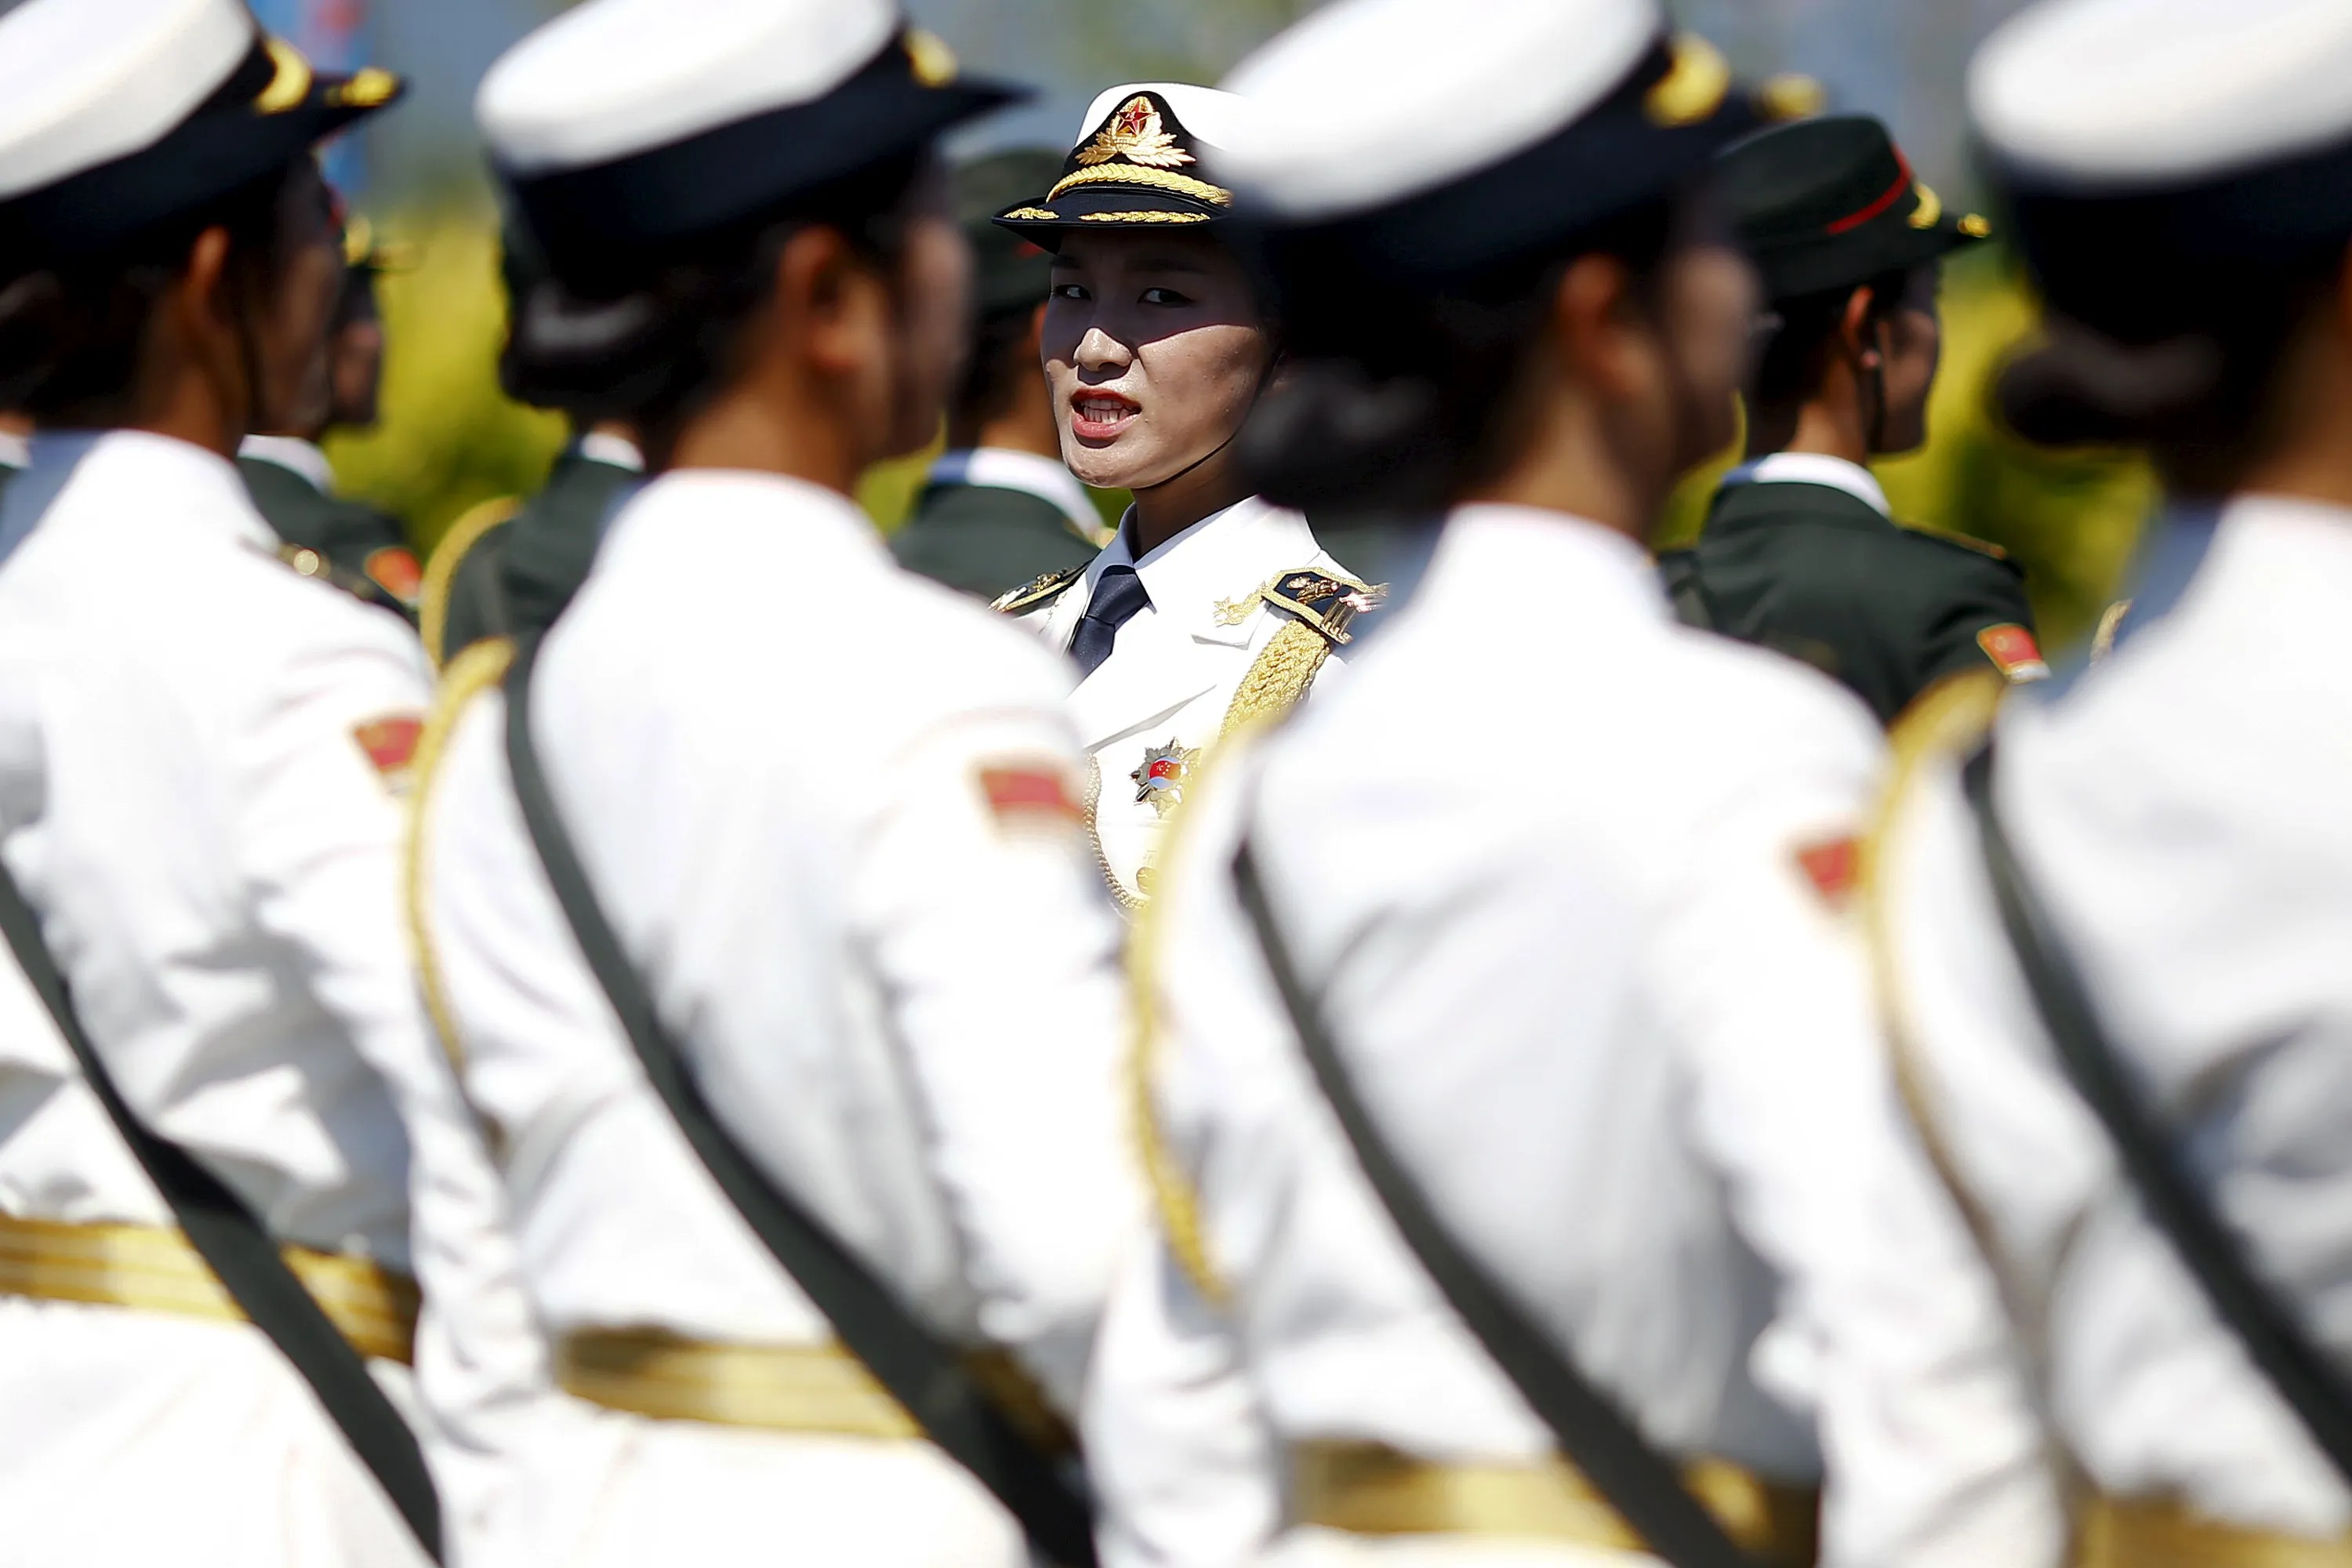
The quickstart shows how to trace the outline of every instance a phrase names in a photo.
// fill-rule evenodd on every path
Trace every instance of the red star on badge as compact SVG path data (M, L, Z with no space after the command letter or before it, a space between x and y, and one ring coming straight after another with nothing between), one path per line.
M1118 114L1116 123L1123 133L1129 136L1139 136L1143 133L1153 114L1151 107L1146 100L1139 98L1130 101Z

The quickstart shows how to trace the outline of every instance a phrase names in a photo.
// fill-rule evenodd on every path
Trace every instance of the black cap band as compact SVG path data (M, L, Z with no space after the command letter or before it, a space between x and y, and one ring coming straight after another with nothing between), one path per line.
M105 252L280 169L350 123L396 100L404 89L399 78L373 67L349 76L318 73L284 42L257 37L252 49L217 91L158 142L0 204L0 256L13 268Z

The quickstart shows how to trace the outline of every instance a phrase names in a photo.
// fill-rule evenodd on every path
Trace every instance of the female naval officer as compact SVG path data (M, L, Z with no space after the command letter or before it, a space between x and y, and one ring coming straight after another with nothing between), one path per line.
M1277 338L1239 260L1218 236L1230 216L1231 193L1215 182L1215 158L1252 136L1251 105L1231 94L1179 83L1138 83L1111 88L1095 100L1055 185L997 220L1055 253L1042 346L1066 462L1087 485L1131 490L1136 498L1112 542L1086 567L1049 575L997 601L1076 659L1081 679L1068 709L1090 759L1086 808L1104 879L1118 906L1131 912L1150 896L1161 836L1212 749L1251 719L1278 714L1301 700L1353 636L1350 624L1373 594L1318 547L1305 517L1252 496L1235 461L1234 437L1277 369Z
M0 816L6 861L74 998L98 1073L86 1074L3 960L8 1023L0 1038L0 1554L13 1564L399 1565L474 1552L498 1519L504 1455L547 1379L492 1169L415 994L399 913L402 805L429 694L429 674L406 627L325 581L316 552L281 545L249 498L232 457L257 417L317 373L343 260L314 145L398 95L389 73L326 74L259 29L241 0L31 0L0 19L0 404L30 411L40 428L0 518ZM248 1320L213 1271L226 1236L250 1238L237 1299L266 1301L268 1249L248 1214L366 1370L281 1298ZM101 1078L119 1089L127 1124L102 1110ZM176 1218L203 1212L201 1255ZM146 1134L179 1152L134 1161Z
M2352 1326L2352 13L2326 0L2178 0L2158 9L2111 0L2032 6L1988 39L1969 68L1969 111L2050 318L2046 346L2005 374L2000 400L2021 435L2140 446L2166 485L2110 654L2000 704L1997 680L1953 689L1895 732L1898 779L1876 836L1869 903L1889 1022L1916 1110L2005 1283L2021 1339L2032 1348L2054 1447L2073 1460L2083 1564L2352 1562L2352 1454L2343 1435ZM2178 1244L2096 1104L2121 1115L2202 1222L2203 1241ZM2252 1284L2227 1311L2185 1263L2192 1255ZM2290 1361L2263 1363L2248 1347L2294 1342Z
M898 567L850 494L865 467L929 439L951 383L969 268L936 139L1014 95L974 79L887 0L589 0L519 43L486 77L477 111L511 204L545 264L517 298L505 374L526 395L638 430L652 477L614 516L590 573L545 637L478 644L452 665L426 748L411 886L431 989L474 1104L499 1133L531 1295L552 1337L564 1405L530 1466L539 1564L1024 1564L1024 1530L979 1475L939 1414L966 1355L990 1355L989 1384L1072 1412L1113 1267L1143 1219L1118 1068L1128 1020L1116 961L1119 924L1095 884L1077 809L1083 759L1063 714L1067 664L985 607ZM824 1242L814 1257L770 1222L788 1209ZM942 1376L888 1383L908 1344ZM1056 1472L1032 1422L1024 1475Z
M1266 495L1315 507L1375 489L1446 519L1416 594L1336 690L1226 754L1186 813L1136 945L1163 1247L1136 1260L1113 1301L1088 1405L1088 1450L1108 1504L1107 1557L1122 1563L1450 1564L1737 1561L1679 1552L1710 1528L1767 1562L1852 1567L2055 1561L2057 1511L1992 1281L1901 1120L1843 905L1883 749L1869 713L1815 670L1674 623L1643 543L1677 476L1727 439L1754 299L1752 277L1689 192L1744 114L1715 51L1668 33L1653 0L1341 0L1270 44L1227 84L1257 100L1270 134L1227 161L1244 242L1263 254L1285 321L1290 371L1242 437ZM1538 1417L1545 1380L1581 1382L1625 1421L1614 1434ZM1528 1329L1513 1342L1468 1309L1464 1258Z

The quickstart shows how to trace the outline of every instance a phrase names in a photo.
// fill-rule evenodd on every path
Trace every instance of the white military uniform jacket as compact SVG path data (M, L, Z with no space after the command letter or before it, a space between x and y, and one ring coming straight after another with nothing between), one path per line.
M550 787L598 899L718 1113L746 1151L950 1340L1009 1347L1070 1411L1118 1256L1140 1235L1143 1206L1120 1071L1128 1034L1115 918L1094 877L1076 811L1081 760L1062 711L1066 667L980 606L896 567L863 514L840 494L781 476L689 470L655 479L616 516L585 584L548 638L533 683L533 732ZM430 780L416 852L427 942L472 1100L499 1134L532 1295L551 1333L650 1327L703 1344L824 1346L832 1331L719 1193L646 1079L555 901L516 805L504 749L505 703L494 689L464 705ZM546 1525L536 1563L1023 1563L1018 1531L977 1484L929 1446L641 1419L577 1406L579 1430L534 1466Z
M8 866L37 910L96 1046L133 1110L222 1178L281 1239L414 1272L425 1295L413 1377L388 1361L373 1364L417 1413L455 1550L474 1546L497 1498L499 1453L545 1378L492 1172L416 998L399 911L401 788L428 693L420 651L399 619L289 569L228 460L173 438L122 432L38 439L24 488L79 461L39 523L0 567L0 823ZM295 1373L258 1331L242 1322L13 1295L0 1284L0 1510L9 1564L390 1564L424 1561L389 1504ZM169 1227L173 1215L117 1134L18 970L0 960L0 1211L18 1220ZM24 1260L22 1236L8 1236L5 1265Z
M2170 1128L2256 1268L2339 1362L2352 1360L2352 510L2253 495L2229 504L2193 576L2168 612L2142 594L2121 644L2069 686L2011 700L1997 722L1996 802L2019 855L2153 1111ZM2252 1527L2323 1537L2352 1528L2352 1498L2218 1318L2165 1238L2146 1221L2100 1123L2065 1083L2000 929L1957 770L1974 736L1920 755L1885 827L1876 896L1888 1006L1958 1183L1978 1207L2024 1337L2034 1351L2057 1436L2102 1493L2123 1498L2178 1497L2208 1516ZM2158 560L2194 542L2192 521L2163 540Z
M1261 592L1289 573L1326 574L1348 594L1364 587L1318 546L1304 516L1252 497L1201 521L1141 556L1134 555L1131 512L1109 544L1083 572L1045 581L1053 595L1036 609L1038 588L1001 600L1056 648L1067 649L1104 570L1132 565L1151 603L1120 628L1111 655L1076 688L1067 709L1088 756L1088 814L1105 879L1124 909L1150 895L1154 866L1169 815L1181 803L1186 784L1224 732L1236 694L1276 637L1295 618ZM1340 659L1326 644L1318 686Z
M1903 1128L1874 1030L1860 953L1832 902L1875 779L1881 744L1866 712L1832 683L1776 657L1674 624L1643 551L1621 535L1558 513L1483 505L1456 511L1412 600L1331 694L1211 774L1139 938L1170 1247L1136 1267L1116 1300L1088 1415L1089 1456L1108 1506L1108 1547L1120 1566L1242 1562L1283 1526L1286 1456L1302 1443L1365 1441L1440 1463L1531 1463L1550 1439L1397 1237L1313 1080L1233 891L1231 861L1246 823L1275 909L1374 1117L1446 1221L1667 1451L1726 1458L1785 1482L1830 1477L1823 1563L1838 1567L2053 1562L2057 1518L1991 1284ZM1296 1529L1279 1543L1286 1561L1353 1561L1358 1538ZM1425 1537L1417 1561L1480 1562L1504 1543ZM1540 591L1542 618L1496 615L1497 582ZM1510 1562L1587 1562L1591 1548L1534 1541Z

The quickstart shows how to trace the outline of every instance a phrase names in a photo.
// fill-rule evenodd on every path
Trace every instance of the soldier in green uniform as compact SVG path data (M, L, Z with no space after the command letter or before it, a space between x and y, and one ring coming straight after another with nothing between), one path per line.
M1041 356L1039 335L1049 286L1050 256L1035 243L992 225L992 215L1053 184L1065 160L1060 151L1019 150L982 158L957 170L959 218L973 250L977 321L963 378L948 415L948 450L935 462L911 517L890 542L900 565L988 601L1039 577L1090 562L1108 535L1086 490L1066 468Z
M393 261L364 217L352 217L344 226L345 280L329 331L321 374L298 395L300 406L275 411L264 432L247 437L239 448L237 466L257 507L287 545L311 552L310 569L368 601L415 620L421 573L400 521L385 511L333 492L333 473L318 442L332 428L368 429L377 422L384 338L375 291L376 279Z
M1936 295L1941 258L1987 236L1982 217L1948 215L1934 192L1916 179L1881 123L1866 117L1826 117L1769 129L1727 149L1718 165L1727 209L1760 275L1769 301L1761 355L1748 398L1747 460L1724 479L1696 546L1663 554L1659 564L1682 620L1779 650L1819 668L1855 691L1888 724L1923 690L1949 674L1990 664L2013 682L2046 676L2019 570L1996 546L1898 525L1866 461L1921 447L1941 342Z

